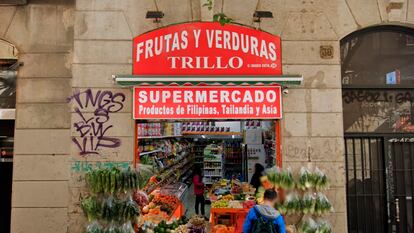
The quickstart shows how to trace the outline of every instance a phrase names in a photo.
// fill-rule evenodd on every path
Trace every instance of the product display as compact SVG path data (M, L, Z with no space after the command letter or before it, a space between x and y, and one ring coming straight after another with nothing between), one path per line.
M317 222L311 218L303 219L299 226L298 231L298 233L331 233L332 231L331 225L325 221L319 222Z
M204 183L207 184L212 184L217 181L221 179L223 176L223 162L222 147L218 145L214 144L210 144L205 147L204 152Z
M309 171L309 169L302 167L300 171L299 180L297 183L298 188L303 190L315 188L318 191L327 189L329 185L328 179L326 175L320 170L316 167L314 172Z
M332 206L322 191L329 187L328 177L319 169L302 168L296 172L288 167L283 169L276 166L275 134L271 123L259 121L235 122L214 122L200 121L198 122L162 123L139 123L136 165L139 172L111 170L91 175L89 179L97 193L104 191L112 192L134 190L131 196L140 213L136 228L140 232L157 233L192 232L241 233L243 222L248 212L254 205L263 203L264 190L271 188L279 192L283 189L284 193L276 206L280 213L286 216L306 216L306 221L290 226L306 233L313 229L315 233L329 233L330 225L323 220L313 221L311 217L322 217L332 210ZM196 198L193 192L201 192L193 187L193 174L196 169L200 167L205 196L205 217L209 217L210 221L206 222L203 216L194 215L194 209ZM95 199L91 198L84 203L85 212L91 221L99 217L94 214L102 206L95 204ZM262 165L265 169L262 177L258 176L257 180L262 185L256 190L250 183L257 164ZM90 229L108 229L108 224L101 226L95 223ZM105 179L96 178L96 176L109 177L109 185ZM128 220L129 215L115 218ZM111 179L112 172L115 178L114 188ZM191 217L188 222L183 220L186 216ZM114 199L112 203L118 203L119 199ZM111 215L112 209L106 207ZM107 200L109 207L112 201ZM116 229L119 224L111 228Z
M327 197L322 193L318 191L327 189L329 182L328 178L324 172L317 168L312 173L309 168L302 167L298 172L297 179L295 179L290 168L284 169L274 167L266 170L266 175L260 178L262 185L256 194L256 200L259 204L263 202L263 196L266 189L272 188L279 192L282 191L287 193L284 198L277 203L276 207L280 213L287 216L296 215L307 216L306 219L297 224L298 233L320 233L331 232L329 223L323 221L317 224L310 216L317 216L321 218L324 215L332 211L332 206Z
M91 193L80 201L80 205L90 224L86 228L86 233L130 233L135 232L132 224L136 223L141 211L139 205L134 199L144 202L146 197L136 198L143 194L138 191L140 187L148 182L145 168L139 172L129 168L124 170L114 167L110 169L93 169L85 174L86 185ZM134 197L130 194L135 192Z

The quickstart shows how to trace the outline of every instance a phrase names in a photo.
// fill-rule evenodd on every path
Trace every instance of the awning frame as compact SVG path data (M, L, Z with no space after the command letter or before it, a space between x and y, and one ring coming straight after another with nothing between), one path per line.
M253 76L255 75L247 76L179 76L165 76L139 75L113 75L112 77L117 84L123 86L152 85L185 85L183 86L192 85L280 85L282 86L299 85L303 82L303 75L292 75L270 76Z

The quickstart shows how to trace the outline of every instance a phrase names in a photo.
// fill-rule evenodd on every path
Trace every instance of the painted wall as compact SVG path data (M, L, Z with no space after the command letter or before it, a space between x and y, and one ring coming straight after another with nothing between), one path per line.
M202 6L204 0L118 0L77 0L75 6L74 0L32 0L29 5L16 7L0 6L0 37L14 43L21 53L21 59L25 64L19 71L17 89L17 106L15 160L13 191L12 233L78 233L83 232L85 220L79 207L79 199L83 192L80 174L94 166L124 166L133 159L133 130L131 90L114 86L111 74L130 74L132 69L132 37L160 26L194 20L211 20L214 13L222 10L237 22L254 26L252 15L255 10L268 10L273 12L275 19L262 19L261 29L282 36L284 74L304 74L303 86L292 88L284 99L283 140L284 165L296 168L304 164L310 155L313 164L327 171L334 185L327 195L333 201L335 212L330 218L336 233L346 233L345 181L343 153L343 141L339 48L339 40L344 36L358 29L374 25L392 23L408 25L414 22L414 0L401 0L402 4L388 4L396 1L378 0L215 0L212 13ZM162 10L166 14L159 25L144 18L147 10ZM321 45L333 46L334 52L332 59L323 59L320 55Z
M15 233L32 232L67 232L69 203L69 184L70 126L71 122L68 105L66 99L71 93L71 69L73 46L73 30L75 11L75 0L33 0L29 5L19 6L0 6L0 38L8 41L16 46L19 52L19 61L25 63L18 72L17 85L17 92L15 142L15 150L13 174L12 215L11 232Z

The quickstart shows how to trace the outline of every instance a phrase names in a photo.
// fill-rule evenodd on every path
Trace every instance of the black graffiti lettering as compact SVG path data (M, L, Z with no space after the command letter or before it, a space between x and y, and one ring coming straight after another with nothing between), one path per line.
M121 140L115 137L111 137L107 135L110 129L114 127L110 122L110 113L115 113L121 111L123 108L123 103L126 99L124 93L115 93L105 90L106 91L98 90L94 95L93 90L89 89L83 92L76 92L68 99L68 103L74 101L75 107L75 112L79 118L79 120L73 123L74 130L80 135L79 138L73 137L72 140L79 150L80 155L85 156L92 154L99 154L99 150L102 148L118 148L121 144ZM89 107L93 107L93 113L86 113ZM93 115L89 117L90 114L94 114Z
M347 104L355 102L366 102L370 103L383 102L395 103L399 104L407 102L414 102L414 97L411 92L407 91L406 92L398 91L386 91L388 90L381 91L359 90L345 90L343 93L343 102Z
M121 144L121 143L120 139L108 137L102 136L104 137L98 137L98 141L96 146L97 148L102 147L115 148L120 146Z

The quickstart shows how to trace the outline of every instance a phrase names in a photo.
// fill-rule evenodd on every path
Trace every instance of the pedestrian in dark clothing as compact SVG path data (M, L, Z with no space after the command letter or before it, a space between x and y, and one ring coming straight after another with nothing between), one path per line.
M260 179L263 175L264 168L261 164L257 163L255 165L255 170L253 175L252 176L250 183L256 190L256 192L261 185L261 183Z
M195 204L195 212L198 216L199 212L199 207L201 207L201 215L205 216L205 208L204 189L204 183L202 182L202 178L201 169L198 167L197 166L194 170L193 175L194 173L193 177L194 193L196 197Z

